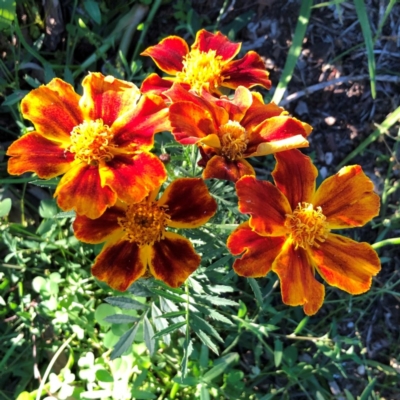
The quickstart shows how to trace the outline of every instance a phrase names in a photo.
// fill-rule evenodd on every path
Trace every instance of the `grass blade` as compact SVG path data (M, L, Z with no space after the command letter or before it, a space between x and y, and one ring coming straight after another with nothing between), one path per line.
M272 100L274 102L277 104L281 101L283 96L292 77L294 69L301 51L303 40L304 39L309 20L310 15L313 2L312 0L302 0L301 5L300 14L298 19L293 37L293 41L288 53L288 55L281 78L275 91Z

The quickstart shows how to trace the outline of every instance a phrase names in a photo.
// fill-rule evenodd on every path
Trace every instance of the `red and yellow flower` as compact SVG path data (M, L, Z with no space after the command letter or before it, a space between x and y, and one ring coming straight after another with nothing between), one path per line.
M276 154L277 164L272 174L276 186L266 181L261 181L252 176L244 177L236 183L240 212L250 214L250 220L240 225L228 239L227 245L232 255L241 255L234 263L233 268L238 275L249 277L263 277L272 269L280 278L283 303L293 306L303 305L305 314L314 315L322 305L325 291L324 286L315 277L315 270L329 284L352 294L360 294L369 290L373 278L380 270L380 259L369 243L360 243L331 232L331 230L363 226L379 213L379 196L373 192L373 184L358 165L344 167L335 175L327 179L315 190L317 171L310 159L297 150L292 150L288 152Z
M164 93L171 101L169 116L172 133L178 142L185 145L196 144L200 146L203 158L202 162L205 167L203 174L204 179L214 178L235 181L245 175L254 175L254 169L245 159L249 157L268 155L273 153L290 149L309 146L306 138L310 133L312 129L309 125L287 115L285 111L274 103L264 104L262 98L258 93L252 92L242 86L238 87L232 100L226 97L216 98L203 89L201 97L182 88L179 84L175 84L172 88Z
M90 218L97 218L110 206L114 205L118 198L126 202L139 202L152 190L162 184L166 178L166 170L157 157L149 152L153 145L154 133L168 129L167 109L162 98L151 94L141 96L139 89L131 83L97 73L91 73L82 81L83 96L79 96L69 84L57 78L46 85L32 91L22 100L21 107L23 116L34 124L36 130L23 136L9 147L7 154L11 157L8 164L9 174L21 174L28 171L34 172L41 178L47 179L64 174L55 192L59 206L64 210L73 210Z
M138 203L128 205L120 202L106 210L102 216L95 220L82 216L77 216L73 224L75 236L81 241L89 243L98 243L105 242L102 252L98 255L92 268L92 274L98 279L105 282L114 289L124 291L135 281L149 273L157 279L161 280L171 287L178 287L198 268L201 258L195 251L190 241L179 234L166 230L167 227L178 228L196 228L204 224L215 214L217 207L215 200L211 196L203 180L199 178L179 178L168 186L160 198L156 201L158 189L151 192L149 196L142 201Z
M234 57L240 52L241 44L232 42L225 36L219 32L214 34L203 29L197 32L196 38L190 50L187 44L182 38L175 36L170 36L164 39L160 43L145 50L142 55L151 57L160 69L173 77L165 79L161 78L156 74L152 74L143 81L142 92L151 92L159 94L171 87L173 81L181 83L188 89L192 89L199 93L203 88L215 94L220 94L218 88L222 86L233 89L242 86L249 88L259 85L269 89L272 82L268 79L269 75L260 56L255 51L249 51L243 58L233 61Z

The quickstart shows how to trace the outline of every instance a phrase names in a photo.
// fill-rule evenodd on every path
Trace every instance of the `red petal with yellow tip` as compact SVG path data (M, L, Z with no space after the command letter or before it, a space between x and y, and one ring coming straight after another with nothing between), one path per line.
M86 118L92 120L102 119L105 125L111 126L118 117L125 113L129 112L139 99L140 93L139 89L133 84L129 82L120 80L110 76L105 76L100 73L91 73L85 77L82 83L84 93L80 101L80 105Z
M235 256L240 255L242 256L234 261L233 268L238 275L248 277L264 277L271 269L272 263L281 250L286 237L269 237L261 236L252 230L247 221L242 224L228 237L227 246L230 252Z
M125 218L125 208L114 206L107 209L99 218L93 219L88 218L82 215L77 215L73 224L74 235L81 241L94 244L105 242L120 231L121 231L121 227L118 222L118 218Z
M297 135L301 135L306 138L311 131L310 126L294 118L286 116L275 116L267 119L261 123L251 132L250 141L248 145L248 152L256 152L258 144L265 142L270 142L289 138Z
M137 106L131 105L130 111L118 117L112 126L112 130L114 134L113 143L119 147L123 147L131 145L140 149L148 150L152 147L154 140L154 134L163 131L170 130L170 126L168 118L168 109L164 101L160 96L150 94L148 95L143 95Z
M178 102L171 105L169 111L169 116L173 134L175 138L179 143L187 145L196 143L201 139L212 133L216 133L217 129L214 124L212 119L210 113L192 102L182 101L183 102Z
M119 239L106 244L102 251L96 259L92 269L92 273L98 280L106 282L110 287L116 290L125 291L135 281L144 275L146 271L146 259L142 254L142 250L136 244L124 240Z
M273 185L270 182L258 180L253 176L245 176L236 183L236 189L238 197L238 204L240 212L251 215L250 226L258 233L262 235L275 236L283 236L288 232L284 225L286 218L286 214L291 213L291 208L289 203L285 196Z
M66 211L71 210L75 210L77 214L86 216L92 219L98 218L105 211L107 207L114 205L117 199L116 194L108 187L102 187L100 180L98 167L93 167L83 163L76 165L63 176L57 187L55 194L57 197L57 202L61 209Z
M244 57L238 60L229 62L223 69L222 73L221 73L223 80L222 86L228 87L233 89L239 86L243 86L247 88L251 88L257 85L259 85L267 89L271 88L271 82L268 78L270 74L266 71L264 63L259 55L253 51L246 53Z
M339 235L333 234L329 234L325 242L321 243L319 248L314 246L310 250L311 255L316 265L318 271L328 284L339 288L351 294L360 294L365 292L371 288L372 276L375 276L381 269L379 257L369 244L364 242L360 243Z
M355 165L342 168L338 173L326 179L320 186L314 196L313 203L316 206L321 206L322 212L326 217L330 229L338 229L362 226L379 214L380 200L378 195L374 193L372 181L365 175L360 166Z
M189 51L188 45L182 38L175 36L169 36L161 41L156 45L148 48L140 55L146 56L150 56L159 68L163 71L171 75L175 75L178 72L182 70L183 66L182 62L184 57Z
M34 124L37 131L44 136L49 139L66 142L69 142L70 134L74 127L83 122L83 116L79 106L80 95L76 94L72 86L55 77L48 85L40 87L31 91L21 102L21 109L23 116Z
M172 85L173 81L161 78L158 74L154 73L153 73L146 77L142 83L140 90L142 93L149 94L149 93L158 95L162 96L166 90L170 89Z
M194 44L192 45L192 49L197 49L201 51L206 53L211 50L215 50L217 56L221 56L223 61L228 61L235 57L239 52L241 47L241 43L233 43L224 35L220 31L214 34L203 29L198 32Z
M267 119L273 117L278 116L284 113L284 109L278 106L274 103L264 104L262 100L254 93L252 93L252 103L247 112L243 118L240 122L241 124L246 130L251 131L258 125Z
M303 202L312 203L312 197L315 191L315 181L318 174L318 171L312 162L310 158L304 155L298 150L295 149L274 154L277 162L274 170L272 173L276 186L286 197L289 201L289 202L293 211L299 203Z
M296 251L291 241L287 241L272 266L272 270L280 277L282 299L285 304L292 306L296 306L303 305L304 312L308 315L313 315L319 310L323 303L325 293L325 289L323 285L315 279L312 264L305 250L299 247Z
M180 178L172 182L166 189L161 197L158 201L158 205L167 207L167 213L171 220L167 225L176 228L196 228L206 223L215 213L217 209L217 203L209 193L207 186L201 178Z
M238 87L235 92L234 98L231 100L227 98L221 98L216 100L215 102L219 107L223 107L229 114L229 120L236 121L241 123L241 121L245 114L249 109L252 103L252 95L250 91L244 87ZM219 125L223 124L222 120Z
M119 199L127 203L134 203L139 202L145 198L151 191L160 186L166 180L166 171L164 165L154 154L143 152L130 156L120 155L116 156L104 166L100 168L101 181L103 186L109 186L116 194Z
M215 155L208 161L202 175L203 179L217 179L226 180L230 181L235 182L245 175L255 175L255 172L252 166L244 159L240 159L233 161L226 158L222 156Z
M74 155L69 152L58 143L50 140L35 132L33 132L25 135L10 145L7 151L7 155L11 157L8 162L8 172L12 175L18 175L28 171L35 172L41 179L48 179L63 174L71 168L71 164L74 160Z
M201 258L195 251L190 241L187 239L177 234L170 232L165 232L165 236L164 239L154 243L151 248L150 267L150 271L155 278L164 282L171 287L179 287L184 283L191 273L192 273L197 269L200 264Z

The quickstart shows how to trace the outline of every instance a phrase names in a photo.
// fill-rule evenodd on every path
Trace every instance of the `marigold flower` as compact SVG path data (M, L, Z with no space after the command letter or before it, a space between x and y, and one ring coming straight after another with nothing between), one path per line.
M11 145L6 153L10 156L8 170L10 174L21 174L28 171L34 172L41 178L47 179L64 174L55 192L59 206L64 210L74 210L91 218L98 218L108 206L113 206L118 198L126 202L139 202L152 190L166 180L166 171L160 160L148 151L153 147L154 133L168 129L167 109L162 98L151 94L141 96L138 88L131 83L97 73L91 73L82 81L83 96L79 96L69 84L57 78L53 79L50 83L32 91L22 100L21 107L23 116L34 124L36 130L23 136Z
M214 34L203 29L197 32L196 38L190 50L187 44L182 38L175 36L170 36L162 40L159 44L148 48L140 55L150 56L160 69L174 78L161 79L157 74L152 74L143 82L142 91L160 94L171 86L173 81L178 82L197 92L204 88L213 93L220 94L218 89L220 86L234 89L241 85L250 88L257 85L270 89L272 82L268 79L269 75L260 56L255 51L249 51L242 59L231 61L240 52L241 43L233 43L225 36L219 32Z
M203 156L202 164L205 168L202 175L204 179L213 178L235 181L245 175L254 175L254 169L244 158L266 155L290 149L309 146L306 138L310 133L312 129L309 125L287 115L285 111L274 103L264 104L261 96L241 86L236 89L233 101L226 97L216 98L203 89L201 97L183 89L179 84L175 84L172 88L164 93L172 102L169 115L172 132L176 140L182 144L198 144L201 148L201 152Z
M346 237L332 233L331 230L363 226L379 213L379 197L373 191L373 184L358 165L344 167L335 175L327 179L315 191L315 182L317 171L310 159L297 150L276 154L277 164L272 174L276 186L266 181L257 180L254 176L245 176L236 183L240 212L250 214L250 220L240 225L228 238L227 245L232 255L241 255L234 263L233 268L238 275L249 277L263 277L271 270L278 274L281 284L282 299L285 304L293 306L303 305L306 315L314 315L322 305L325 291L324 286L315 277L315 270L329 284L352 294L360 294L369 290L373 278L380 270L380 259L369 243L359 243Z
M187 278L199 266L201 258L195 251L190 241L179 234L165 230L167 227L178 228L196 228L204 224L215 214L217 207L215 200L211 196L203 180L199 178L179 178L168 186L160 198L155 201L159 189L152 191L147 198L138 203L127 205L121 202L106 210L100 218L94 220L83 216L77 216L73 224L75 236L81 241L89 243L100 243L106 241L103 250L97 257L92 268L92 274L98 279L105 282L114 289L124 291L135 281L148 273L172 287L179 287Z

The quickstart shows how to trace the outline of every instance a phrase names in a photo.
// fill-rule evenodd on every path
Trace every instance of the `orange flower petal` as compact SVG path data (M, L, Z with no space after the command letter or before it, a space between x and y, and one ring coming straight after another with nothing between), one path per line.
M183 101L172 104L169 109L169 116L173 135L178 142L185 145L197 143L200 139L218 131L214 124L210 113L203 108L191 102Z
M248 222L244 222L228 237L227 246L230 252L235 256L240 255L242 256L234 261L233 268L238 275L248 277L264 277L270 270L274 260L281 250L282 246L286 239L285 237L269 237L261 236L252 230Z
M239 86L243 86L247 88L251 88L257 85L259 85L267 89L271 88L271 82L268 78L269 74L261 57L255 51L250 51L242 58L228 63L224 68L221 74L223 79L222 86L228 87L233 89Z
M93 219L97 218L105 211L107 207L114 205L117 199L116 194L108 187L102 187L100 180L99 171L97 167L93 167L83 163L76 165L63 176L57 187L55 194L57 197L57 202L61 209L66 211L71 210L75 210L77 214L86 216Z
M88 218L82 215L77 215L73 224L74 235L81 241L94 244L104 242L108 240L122 229L118 222L118 218L123 218L125 215L125 208L114 206L107 209L99 218L93 219Z
M306 252L300 247L295 251L293 244L288 240L285 244L281 252L277 257L272 266L272 270L280 277L282 300L286 305L295 306L303 305L304 312L308 315L313 315L319 310L323 303L325 293L325 289L323 285L315 279L311 262Z
M201 258L195 251L190 241L187 239L175 233L169 232L165 232L165 236L164 239L154 243L151 249L150 267L150 271L155 278L164 282L171 287L178 287L184 283L191 273L192 273L197 269L201 262Z
M273 117L267 119L254 128L249 139L249 142L247 152L251 153L256 152L259 145L264 142L272 142L290 138L297 135L301 135L305 138L311 131L311 127L308 125L294 118L282 115Z
M215 213L217 209L217 203L209 193L207 186L201 178L181 178L173 181L166 189L161 197L158 201L158 205L163 206L167 206L167 213L170 217L171 221L167 225L176 228L196 228L206 223Z
M326 179L320 186L315 194L313 201L314 206L321 206L323 214L325 215L330 229L338 229L362 226L379 214L380 202L379 196L373 192L373 184L369 178L365 175L360 166L355 165L342 168L338 173Z
M275 157L277 162L274 170L272 173L276 186L286 197L289 201L289 202L293 211L299 203L303 202L312 203L312 197L315 191L315 181L318 174L318 171L312 162L310 158L304 155L298 150L294 149L294 150L287 151L275 154Z
M240 122L243 127L249 132L250 132L258 125L267 119L273 117L278 116L285 113L284 109L278 106L272 102L268 104L264 104L262 98L259 98L258 93L252 93L252 102L245 115Z
M136 244L119 238L106 244L101 253L98 255L92 268L92 273L98 280L106 282L110 287L116 290L125 291L135 281L144 275L146 271L146 258L143 254L143 251Z
M69 142L70 134L74 127L82 123L83 119L82 113L79 107L79 102L80 96L76 94L72 86L56 77L48 85L40 87L31 91L21 102L21 111L24 117L32 122L39 133L49 139L66 142Z
M164 166L157 156L147 152L143 152L130 156L120 155L116 156L110 161L100 168L101 181L103 186L109 186L115 192L119 199L127 203L134 203L139 202L145 198L151 191L160 186L166 179L166 171Z
M236 189L238 197L238 204L240 212L252 215L251 216L249 224L258 233L262 235L275 236L285 236L287 231L284 225L286 218L286 214L291 213L291 208L289 203L285 196L273 185L270 182L258 180L253 176L245 176L236 183Z
M146 77L142 83L140 90L142 93L149 94L163 95L165 91L166 91L171 88L173 82L170 80L162 78L157 74L153 73Z
M252 93L247 89L242 86L236 89L234 97L232 100L224 97L216 100L215 102L217 106L224 108L228 112L229 116L229 120L234 121L240 122L242 126L243 126L241 121L251 106L253 99ZM218 120L220 126L228 121L223 122Z
M83 111L86 118L90 120L102 119L105 125L111 127L115 120L124 113L129 112L139 99L140 93L139 89L133 84L129 82L120 80L110 76L105 76L100 73L91 73L85 77L82 83L84 93L80 101L80 106Z
M188 45L182 38L175 36L170 36L160 41L160 43L154 46L148 47L145 51L140 54L143 56L150 56L159 68L163 71L171 75L175 75L178 72L182 70L183 66L182 62L184 57L189 51Z
M192 49L197 49L201 51L206 53L211 50L215 50L217 56L221 56L223 61L228 61L234 58L239 52L241 47L241 43L233 43L224 35L220 31L214 34L203 29L199 31L198 30L194 44L192 45Z
M325 242L321 243L319 248L313 247L309 250L315 262L318 271L328 284L339 288L351 294L360 294L365 292L371 288L372 276L374 276L381 270L380 260L377 254L369 244L364 242L360 243L343 236L334 234L329 234Z
M252 166L244 159L240 159L232 161L222 156L215 155L208 161L202 175L203 179L217 179L226 180L230 181L235 182L245 175L255 175L255 172Z
M112 126L112 130L114 134L113 143L117 145L119 148L131 145L136 146L143 150L150 150L153 145L154 139L154 134L160 132L170 130L170 126L168 118L168 109L164 101L160 96L150 94L143 95L137 105L131 104L130 110L116 119Z
M35 172L41 179L48 179L63 174L71 168L71 164L74 160L74 155L66 150L61 144L50 140L41 135L36 132L32 132L23 136L19 139L10 145L7 151L7 155L11 157L8 162L8 172L12 175L18 175L28 171Z

